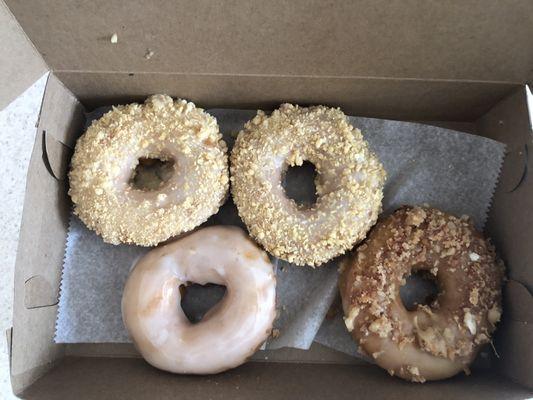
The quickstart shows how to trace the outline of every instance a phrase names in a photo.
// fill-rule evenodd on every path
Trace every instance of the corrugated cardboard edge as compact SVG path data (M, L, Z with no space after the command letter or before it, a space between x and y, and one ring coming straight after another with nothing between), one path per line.
M0 0L0 37L2 41L2 62L0 62L0 93L0 110L5 107L39 78L48 71L48 67L41 56L20 26L14 16L6 5L3 0Z

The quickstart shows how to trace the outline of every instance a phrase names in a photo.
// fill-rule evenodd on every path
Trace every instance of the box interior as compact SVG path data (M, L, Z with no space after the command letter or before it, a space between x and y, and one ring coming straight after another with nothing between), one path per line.
M525 17L533 12L533 3L518 3L512 8L477 2L470 8L438 4L428 9L423 1L409 5L376 1L335 7L301 1L269 7L258 1L235 8L209 2L190 3L163 1L157 8L133 4L126 9L112 2L75 4L45 1L34 4L11 0L0 4L0 19L11 24L0 24L0 33L6 34L19 56L0 69L0 75L20 82L0 92L0 106L7 103L44 71L43 64L50 69L29 170L15 275L14 325L11 334L11 372L14 391L26 398L47 399L76 392L80 398L96 399L104 388L116 399L180 393L193 397L267 398L303 394L308 398L353 396L354 390L363 397L381 395L393 398L457 394L464 398L526 398L532 392L514 382L531 387L533 380L533 271L531 264L533 252L528 239L533 233L533 178L527 172L532 135L526 83L530 80L532 53L528 46L531 30ZM66 176L71 152L84 123L84 111L103 105L139 100L158 91L192 100L205 107L273 108L285 101L341 106L347 114L429 122L497 139L507 144L507 154L486 229L507 265L509 280L505 290L504 318L495 341L500 357L491 369L478 368L473 375L420 386L390 378L378 368L317 345L307 352L292 349L258 354L253 361L231 372L211 377L175 376L155 370L141 361L130 344L58 345L52 343L69 206ZM112 32L118 32L119 41L115 46L108 41ZM149 60L144 57L147 48L155 53ZM16 70L22 78L12 79Z

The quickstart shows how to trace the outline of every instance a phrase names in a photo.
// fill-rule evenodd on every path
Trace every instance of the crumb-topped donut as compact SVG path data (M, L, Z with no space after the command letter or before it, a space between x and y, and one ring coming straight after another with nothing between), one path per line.
M137 103L116 107L92 124L77 142L71 165L69 193L75 206L74 211L89 228L95 230L107 242L115 244L130 243L146 246L154 245L171 237L195 228L218 210L227 195L228 187L227 147L220 134L215 118L185 100L174 101L167 95L155 95L148 98L143 106ZM173 168L167 181L155 190L143 190L132 186L131 179L141 158L169 161L173 162Z
M260 110L239 134L231 155L231 170L232 194L240 215L247 226L251 235L268 251L277 257L299 265L317 266L344 252L364 238L369 229L375 222L381 208L382 190L385 178L384 169L376 157L369 149L360 131L352 127L341 110L322 106L304 108L289 104L285 104L268 116ZM316 184L317 202L309 208L298 206L295 201L286 196L281 183L284 172L291 166L301 165L306 160L314 164L317 172Z
M240 228L234 227L213 226L199 230L183 238L150 251L137 262L126 283L122 300L122 314L125 325L136 346L144 358L155 367L175 373L212 374L240 365L257 350L270 334L276 313L275 304L275 291L276 281L273 267L268 257ZM220 302L207 312L200 322L193 324L188 319L180 306L180 286L191 282L201 284L213 283L226 286L226 293Z
M474 228L468 219L455 217L432 208L406 207L400 209L377 225L370 233L368 238L344 264L340 280L340 289L347 327L364 352L373 357L377 364L393 375L416 382L441 379L453 376L462 370L468 371L468 367L475 357L480 346L490 341L490 337L501 314L501 288L504 266L496 257L494 249ZM408 311L403 304L398 291L411 271L427 270L434 276L439 288L439 295L430 305L418 305L414 311Z

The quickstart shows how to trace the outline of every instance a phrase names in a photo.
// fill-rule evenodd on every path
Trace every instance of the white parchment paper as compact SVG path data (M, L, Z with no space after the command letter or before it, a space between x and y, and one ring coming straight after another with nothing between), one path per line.
M366 118L350 117L351 123L361 129L372 150L378 155L388 174L383 207L385 214L405 204L427 204L458 215L470 215L479 229L483 227L504 154L504 146L492 140L428 125ZM104 342L128 342L129 338L122 323L120 305L122 290L130 268L136 259L149 249L133 246L115 246L106 244L95 234L87 229L76 217L72 215L66 247L55 339L57 343ZM277 271L277 299L278 317L274 323L280 335L267 341L266 348L295 347L307 350L314 340L346 353L356 355L356 346L344 328L341 311L325 317L337 295L337 266L335 260L318 268L296 267L280 260L272 259ZM253 110L207 110L216 117L230 149L236 134L248 119L256 115ZM229 224L243 226L230 199L206 224ZM193 315L202 304L217 294L209 289L195 295L184 307ZM102 113L98 111L88 117L98 117ZM293 192L299 190L296 183Z

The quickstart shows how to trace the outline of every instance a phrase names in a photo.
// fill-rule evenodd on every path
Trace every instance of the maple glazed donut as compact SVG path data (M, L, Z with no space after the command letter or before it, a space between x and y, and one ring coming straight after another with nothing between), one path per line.
M227 147L220 134L216 120L192 103L182 100L173 101L171 97L164 95L155 95L148 98L143 106L137 103L115 107L91 125L77 142L71 164L69 193L74 204L74 211L87 226L101 235L104 241L114 244L129 243L146 246L154 245L178 234L192 230L217 212L227 195L229 182L229 175L227 163ZM140 161L153 161L154 159L171 164L169 176L157 186L148 190L133 186L132 181Z
M275 316L275 272L266 253L256 246L240 228L215 226L202 229L176 241L152 250L137 262L126 283L122 300L122 314L125 325L135 345L147 362L158 368L175 373L206 374L217 373L244 363L269 336ZM222 300L204 315L201 321L194 324L190 322L179 305L181 297L180 286L190 282L201 284L213 283L226 286L226 292Z
M403 207L377 225L370 233L368 238L344 264L339 283L345 317L346 326L365 354L374 358L376 363L393 375L416 382L442 379L453 376L462 370L468 373L468 367L475 357L481 345L489 341L501 314L501 287L504 270L503 264L498 260L492 247L466 218L458 218L435 209L416 207ZM400 298L399 290L411 272L426 271L433 275L439 288L439 293L434 301L427 305L417 305L413 311L408 311Z
M343 253L365 237L367 232L376 221L381 208L385 171L375 155L370 150L360 131L351 126L342 110L320 106L305 108L289 104L284 104L269 116L260 110L239 134L231 155L231 171L232 193L235 204L252 237L273 255L298 265L317 266ZM314 164L317 172L316 184L317 202L311 207L301 206L286 196L281 181L288 167L301 165L306 160Z

